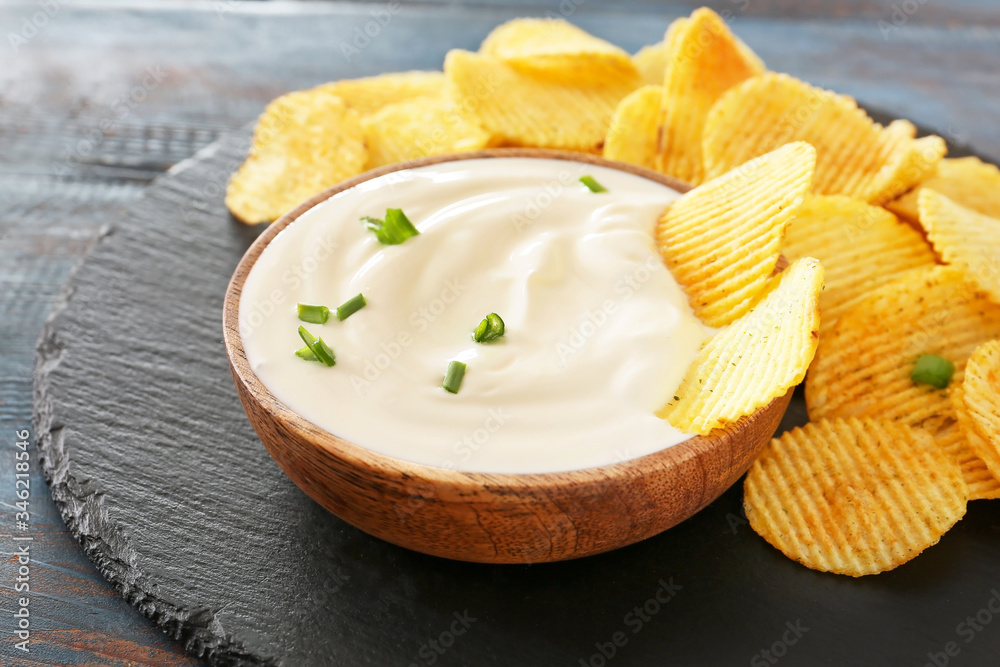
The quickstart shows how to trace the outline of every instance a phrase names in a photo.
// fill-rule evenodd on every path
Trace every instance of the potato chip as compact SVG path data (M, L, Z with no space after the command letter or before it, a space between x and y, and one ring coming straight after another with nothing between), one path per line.
M965 391L960 385L951 388L952 403L958 423L948 434L937 438L938 444L962 466L962 476L969 487L969 500L977 500L1000 497L1000 482L994 472L1000 465L1000 455L994 445L981 435L975 428L964 399Z
M1000 481L992 473L981 459L976 457L962 466L962 475L969 489L969 500L1000 499Z
M601 85L587 85L543 79L524 74L496 57L452 49L445 59L445 72L452 85L453 98L461 110L473 117L492 135L511 145L559 148L575 150L597 150L603 141L617 105L637 87L638 78Z
M634 64L644 83L650 85L662 86L667 63L666 48L664 41L652 45L648 45L639 50L632 58Z
M982 162L978 157L964 157L962 158L945 158L938 164L936 172L914 189L902 196L886 204L886 207L901 217L915 223L919 221L918 200L920 191L924 188L932 189L942 194L960 205L1000 220L1000 169L994 165Z
M518 70L534 76L547 77L566 83L606 84L628 80L635 86L641 83L639 74L628 53L613 44L598 38L562 19L544 18L518 18L496 27L482 43L479 53L499 58Z
M363 78L342 80L322 85L318 88L341 98L347 106L354 109L362 116L370 115L389 105L420 97L440 97L446 94L446 78L442 72L430 71L409 71L411 72L392 73Z
M943 452L927 432L888 420L849 418L811 423L775 438L750 468L744 486L744 506L751 528L788 557L812 569L857 577L890 570L908 561L935 543L966 513L968 492L957 463Z
M745 45L741 47L719 15L705 7L693 12L689 20L680 26L666 43L667 64L664 81L664 97L661 112L658 170L695 185L705 180L702 158L702 128L713 105L731 87L765 71L762 62L755 56L749 57Z
M911 269L934 266L936 262L933 252L920 233L885 210L842 195L808 195L786 228L782 252L789 260L807 256L819 259L824 265L826 286L820 298L822 321L821 333L829 331L838 318L880 286L891 282Z
M269 104L257 123L249 156L228 183L225 204L236 218L250 224L272 221L301 202L344 179L362 173L368 156L357 111L347 107L339 97L321 89L285 94Z
M717 332L704 346L688 370L673 398L658 414L678 429L690 433L704 434L732 423L784 394L802 380L816 350L819 324L818 296L823 284L823 268L816 259L800 259L771 281L773 288L749 313Z
M961 416L957 414L955 399L955 390L961 386L953 383L950 387L949 395L952 400L952 415L958 420L946 427L935 436L935 440L939 447L960 464L963 478L969 489L969 500L1000 498L1000 481L990 471L986 464L976 453L960 424Z
M924 181L935 172L940 161L947 152L947 148L943 139L934 135L914 139L901 133L894 133L891 124L884 132L883 154L885 165L869 186L869 193L865 198L871 203L881 205L888 203L903 193Z
M619 104L613 117L604 143L603 156L607 158L654 169L657 155L657 142L659 111L662 100L662 86L643 86L629 95Z
M655 237L660 252L674 276L686 292L694 313L709 326L720 327L746 314L761 294L777 263L784 226L797 210L810 186L815 154L812 146L799 142L781 148L698 187L677 199L659 220Z
M915 185L934 170L945 145L939 138L912 139L909 135L909 126L899 123L886 129L874 123L852 98L816 88L785 74L767 73L748 80L724 93L709 114L704 126L703 150L706 176L711 177L790 141L803 140L817 149L817 164L813 190L816 194L841 194L871 202L879 203Z
M995 303L1000 303L1000 219L991 218L959 205L943 195L929 188L923 188L919 196L920 221L930 241L945 263L953 265L965 274L966 278L988 294Z
M652 85L662 86L668 62L668 54L672 47L670 46L677 38L681 30L690 20L686 17L680 17L671 22L662 41L642 48L632 58L633 62L645 83Z
M916 360L923 354L938 355L952 362L956 368L951 383L962 382L966 361L978 345L1000 336L1000 306L990 302L986 295L964 279L962 273L951 267L938 266L909 272L896 281L880 288L843 315L832 329L822 338L806 384L806 399L811 419L857 416L869 416L895 420L907 425L924 427L934 435L944 434L955 425L955 413L947 390L914 382L910 376Z
M488 145L490 138L486 132L461 114L458 108L445 99L430 97L424 97L386 107L361 121L369 154L368 168L429 156L481 149Z
M902 138L915 139L917 134L917 127L910 121L906 119L895 119L885 128L888 132L893 133Z
M977 455L984 460L994 476L1000 478L1000 341L993 340L977 348L969 360L963 385L957 394L956 402L964 411L959 420Z

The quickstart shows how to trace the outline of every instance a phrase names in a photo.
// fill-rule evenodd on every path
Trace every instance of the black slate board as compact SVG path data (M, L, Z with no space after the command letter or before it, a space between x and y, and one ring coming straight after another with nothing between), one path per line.
M989 626L1000 587L1000 504L979 500L940 544L893 572L858 580L810 571L790 561L753 534L742 515L739 484L689 521L657 537L617 552L566 563L526 566L484 566L446 561L407 551L376 540L334 518L298 490L273 463L249 426L232 385L221 337L221 304L230 273L258 231L231 221L220 196L228 175L246 153L248 132L230 134L159 179L107 234L78 273L42 335L36 368L35 417L44 470L64 518L92 559L128 600L196 654L216 665L753 665L864 665L927 664L994 665L1000 646L1000 622ZM800 396L785 419L786 427L806 420Z

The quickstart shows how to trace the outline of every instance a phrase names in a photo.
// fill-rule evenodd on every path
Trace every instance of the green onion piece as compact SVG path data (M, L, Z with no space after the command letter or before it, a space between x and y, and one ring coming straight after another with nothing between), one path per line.
M329 307L324 306L312 305L297 303L297 309L298 317L301 321L318 324L324 324L328 321L330 313Z
M302 326L298 327L298 332L304 343L311 349L313 344L316 342L316 338Z
M445 390L453 394L457 394L462 383L467 366L465 363L453 359L448 366L442 386Z
M591 192L598 193L608 192L607 190L590 175L587 175L580 177L579 181L585 185Z
M491 313L481 321L474 333L474 341L481 343L486 343L497 339L504 335L505 327L503 320L495 313Z
M308 346L301 348L295 352L296 356L302 359L309 361L319 361L319 360Z
M929 354L923 354L918 359L911 372L911 379L916 383L928 384L942 389L948 386L954 373L955 367L952 362L937 355Z
M334 354L332 350L321 338L317 338L311 335L304 327L300 326L298 330L299 335L318 360L329 366L334 366L336 362Z
M342 321L344 320L362 308L367 304L366 300L362 293L359 294L345 302L336 309L336 313L338 320Z
M407 218L401 209L386 209L385 220L367 216L360 218L366 228L375 233L376 237L380 243L387 245L394 245L401 244L409 238L419 234L412 222Z

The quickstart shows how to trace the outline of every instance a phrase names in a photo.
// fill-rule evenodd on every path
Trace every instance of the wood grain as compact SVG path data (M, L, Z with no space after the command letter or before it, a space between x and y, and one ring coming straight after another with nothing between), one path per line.
M667 654L679 664L743 664L778 638L783 623L800 618L812 629L784 660L791 664L922 664L949 641L959 640L963 664L991 664L1000 649L1000 635L988 629L966 645L954 633L955 624L984 605L995 582L998 521L993 503L973 503L965 520L917 564L880 581L844 587L786 568L746 533L736 489L679 527L627 550L559 565L503 570L446 567L437 561L386 548L339 523L293 488L269 483L269 474L284 478L250 432L234 426L245 419L234 395L227 410L208 411L198 439L241 450L231 469L258 481L256 491L217 487L218 460L189 456L197 447L175 450L163 427L148 428L149 438L113 450L129 454L166 450L183 467L167 476L196 470L199 487L177 483L187 501L173 501L174 514L192 514L195 528L176 532L168 516L165 534L179 534L173 557L194 564L189 570L162 567L146 553L132 567L152 572L175 603L194 593L213 613L188 618L187 624L221 623L231 636L262 637L253 652L260 659L286 655L285 664L427 664L417 650L445 627L452 610L467 608L484 620L435 664L577 664L620 629L630 640L614 659L614 665L660 665ZM0 376L0 434L30 426L34 342L67 277L107 224L121 230L120 212L159 170L255 117L273 95L332 79L416 67L437 67L448 47L473 48L495 23L519 14L558 12L560 4L502 0L406 4L383 37L348 64L336 46L379 5L273 2L60 3L60 13L21 51L0 50ZM897 0L755 0L707 4L736 12L733 27L772 66L912 119L954 141L972 144L985 158L1000 159L1000 88L996 74L1000 15L993 0L926 2L900 29L883 36L876 22L890 19ZM84 554L97 538L82 527L67 530L33 457L31 470L33 518L47 585L34 600L39 646L26 663L0 641L0 664L101 664L114 659L138 665L149 647L189 664L173 640L127 603ZM592 1L576 4L571 20L632 51L661 37L666 22L702 2ZM149 66L169 74L116 128L127 141L112 140L65 176L55 169L82 138L118 115L113 105L140 83ZM156 538L155 519L128 517L128 508L170 490L141 474L104 503L115 528L142 541ZM100 487L100 475L113 472L107 438L137 439L114 424L90 441L72 431L70 445L96 448L69 454L75 475ZM260 517L238 536L233 527L216 531L201 555L184 545L200 538L228 494L267 497L249 510ZM635 636L621 616L653 593L661 575L686 585L676 610L665 610ZM170 203L226 237L242 253L249 241L212 214L201 184ZM5 37L41 7L25 0L0 6ZM98 659L80 647L70 632L115 639ZM0 502L13 504L13 458L1 455ZM240 255L225 258L211 241L197 255L230 271ZM227 576L218 559L231 563L228 596L203 575ZM804 417L797 399L783 428ZM0 562L0 582L11 581L9 561ZM121 280L103 283L106 295L123 286ZM153 225L149 217L133 221L136 227ZM279 517L295 529L275 529ZM244 147L222 155L238 160ZM332 563L326 570L305 560ZM238 584L255 594L233 593Z

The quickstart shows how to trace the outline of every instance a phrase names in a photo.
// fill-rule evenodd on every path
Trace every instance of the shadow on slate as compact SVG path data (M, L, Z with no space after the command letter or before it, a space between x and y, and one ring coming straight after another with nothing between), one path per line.
M565 563L519 566L487 566L446 561L388 545L345 524L314 503L285 477L253 433L236 397L222 340L221 311L229 275L259 230L234 223L221 203L225 180L246 154L249 130L227 135L157 181L104 238L76 275L39 342L35 386L35 418L44 471L65 521L102 572L135 607L212 665L566 665L570 666L723 665L842 665L923 664L953 641L961 652L951 664L988 664L1000 649L1000 622L973 631L958 624L984 610L1000 585L1000 512L997 504L979 500L939 545L893 572L858 580L811 571L785 558L750 530L742 513L740 484L693 518L657 537L615 552ZM807 420L800 392L782 425L785 429Z

